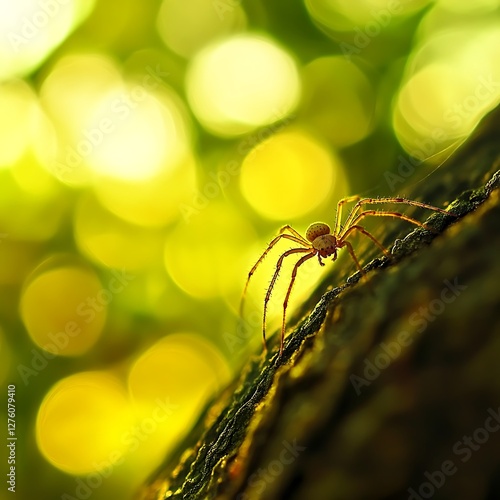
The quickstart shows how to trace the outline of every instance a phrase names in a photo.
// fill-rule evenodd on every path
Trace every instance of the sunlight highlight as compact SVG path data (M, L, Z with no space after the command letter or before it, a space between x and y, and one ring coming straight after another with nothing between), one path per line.
M61 44L67 37L90 13L94 7L95 0L47 0L43 1L35 0L3 0L0 4L0 31L3 35L0 39L0 81L20 75L26 74L40 65L57 46Z
M185 111L176 96L162 81L163 72L157 67L146 66L137 82L124 81L116 64L109 58L97 55L72 55L61 59L42 85L41 101L57 126L60 146L51 171L63 182L76 185L87 184L93 181L94 177L108 177L126 181L141 181L150 179L173 167L185 158L189 149L189 130Z

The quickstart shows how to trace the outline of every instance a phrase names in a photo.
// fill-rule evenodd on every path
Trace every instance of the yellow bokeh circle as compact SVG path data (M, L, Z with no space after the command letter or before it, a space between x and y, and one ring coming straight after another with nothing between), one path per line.
M137 358L130 369L128 380L128 386L134 407L139 418L138 423L143 439L138 438L142 453L141 465L145 462L155 465L189 428L197 417L201 408L212 395L229 381L230 373L225 360L218 350L209 342L197 335L184 333L169 335L160 340Z
M359 0L355 2L347 2L343 0L305 0L305 5L311 17L319 24L333 31L347 31L352 30L356 33L360 31L378 33L394 24L401 17L408 16L426 6L431 0L407 0L403 2L396 0Z
M331 155L326 148L304 132L296 130L278 133L255 147L243 161L240 179L241 190L246 199L257 212L266 218L284 221L303 216L315 209L327 199L337 175L337 171L341 166L338 160Z
M111 103L107 113L100 116L96 112L96 107L103 106L106 97L122 84L120 69L112 59L101 55L80 54L76 55L67 55L59 59L43 82L40 91L40 102L54 124L57 134L57 149L54 153L48 168L52 174L64 183L74 185L85 185L91 181L93 174L87 161L92 152L98 150L97 137L101 133L104 141L104 133L113 125L108 123L110 117L120 116L121 100L117 97L116 102Z
M213 187L219 190L210 191L215 196L211 199L207 197L204 205L192 210L188 219L180 222L170 233L167 238L164 255L166 269L177 285L192 296L203 298L213 297L221 294L228 295L239 292L237 278L246 272L244 256L245 249L255 241L255 233L250 223L234 211L230 211L217 197L222 195L215 182L209 181L205 187Z
M26 150L32 137L35 128L37 107L36 99L33 91L25 82L13 80L9 82L3 83L0 87L0 108L2 112L0 115L0 168L5 168L16 162Z
M83 197L77 207L74 218L74 228L76 241L82 252L96 262L109 267L133 271L146 268L154 264L161 255L162 240L158 231L127 222L106 210L92 195Z
M374 123L375 101L375 94L368 78L356 65L340 56L333 57L323 57L316 59L307 65L303 71L304 97L300 107L298 118L336 147L344 147L362 140L371 130Z
M405 77L395 103L393 115L393 125L399 140L411 155L421 160L430 158L472 132L484 115L496 107L500 101L500 91L497 83L500 72L499 54L500 38L500 28L488 20L484 20L473 28L463 28L445 29L446 17L432 17L426 25L432 25L431 20L441 30L431 30L408 62Z
M150 180L163 172L173 168L184 160L190 149L190 133L187 113L181 100L163 80L168 74L161 64L143 66L134 81L128 81L122 76L120 67L110 58L99 55L67 55L60 59L44 81L40 92L41 102L56 126L58 142L50 167L51 173L64 183L78 185L87 184L102 176L130 182Z
M95 185L94 190L99 200L109 211L128 222L142 226L162 226L176 219L179 215L179 206L189 200L195 192L196 178L194 157L188 157L185 161L169 169L165 169L158 175L153 178L134 182L116 178L104 177Z
M89 110L89 115L82 128L83 132L75 141L73 149L82 162L86 162L95 173L114 178L135 181L154 178L167 165L175 164L184 152L184 141L179 130L181 124L177 123L178 118L170 107L162 105L149 89L140 83L134 84L118 84L108 92L100 96L100 101ZM151 77L151 81L157 85L159 84Z
M133 421L133 415L126 393L118 380L107 372L84 372L65 378L52 387L43 400L37 415L36 435L39 451L56 467L71 474L86 474L107 469L121 459L128 448Z
M0 80L5 80L21 74L29 74L45 60L93 10L96 0L74 0L70 2L64 0L41 2L33 0L19 0L14 2L0 2L0 47Z
M112 290L103 287L97 276L92 270L80 266L64 265L38 273L27 285L22 294L20 307L23 321L30 336L37 345L54 355L75 356L83 354L91 348L101 335L106 319L107 307L113 296Z
M167 46L174 52L184 57L190 57L201 48L214 39L244 29L246 25L246 18L243 8L235 2L220 2L212 0L191 0L187 2L181 2L177 0L163 0L157 17L157 28L161 37Z
M217 389L228 382L230 373L225 360L216 348L209 342L197 335L184 333L169 335L163 338L138 357L130 370L128 382L129 390L133 400L139 409L155 407L162 398L174 404L172 421L186 426L186 418L195 418L201 404Z
M248 132L260 126L268 125L286 116L295 108L300 96L300 82L295 62L288 53L271 40L260 36L247 34L235 36L215 43L205 48L195 56L188 70L186 86L189 103L199 121L210 131L219 135L232 136Z

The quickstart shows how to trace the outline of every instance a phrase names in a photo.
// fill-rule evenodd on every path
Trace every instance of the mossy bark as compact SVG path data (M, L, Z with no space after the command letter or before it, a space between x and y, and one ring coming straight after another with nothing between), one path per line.
M366 265L367 279L360 280L359 272L343 280L334 265L332 272L302 309L298 326L287 338L283 357L277 357L277 338L267 358L256 355L237 379L207 407L199 421L177 452L167 459L139 494L142 500L178 499L325 500L430 498L463 500L500 498L500 208L499 203L500 113L492 114L458 154L408 193L408 197L447 207L456 217L435 213L426 221L436 232L417 228L394 243L394 232L382 239L389 246L392 237L392 259L377 258ZM398 222L390 227L404 235L408 225Z

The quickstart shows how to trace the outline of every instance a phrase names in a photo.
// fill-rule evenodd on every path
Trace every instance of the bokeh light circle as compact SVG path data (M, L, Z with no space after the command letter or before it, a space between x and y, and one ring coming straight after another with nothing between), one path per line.
M367 77L355 64L339 56L323 57L316 59L303 68L304 97L301 103L298 118L316 131L337 147L344 147L359 141L366 137L371 130L374 123L375 104L375 94Z
M190 202L196 191L196 182L195 161L194 157L188 157L185 161L169 169L165 169L152 179L130 181L110 177L103 178L95 185L94 190L100 203L109 211L128 222L142 226L155 227L164 225L176 219L179 215L179 206L186 203Z
M240 179L240 188L245 198L255 210L265 218L287 221L308 214L328 198L338 170L342 168L339 160L332 155L325 147L303 131L296 130L278 133L256 146L245 158L242 165Z
M113 268L134 271L154 265L161 256L162 239L158 231L127 222L106 210L93 195L83 196L77 206L74 217L74 224L75 238L82 253L86 255L97 263Z
M34 0L1 1L0 4L0 49L0 80L6 80L18 75L25 74L39 66L58 45L90 14L94 7L95 0L84 0L41 2Z
M95 109L103 102L104 96L108 96L122 84L120 71L117 65L111 58L98 54L71 54L59 59L43 82L40 91L40 101L57 130L58 147L53 157L49 169L62 182L72 185L85 185L92 181L92 172L86 159L97 149L98 129L102 134L114 124L109 124L109 116L101 116L95 124L96 116ZM110 115L120 117L121 105L119 99L109 111Z
M59 147L52 161L52 173L64 183L78 185L91 183L94 177L106 177L131 182L151 179L165 171L173 168L184 160L190 149L190 133L187 113L180 99L162 80L168 73L159 65L145 65L134 82L123 79L119 66L112 60L104 55L68 55L59 60L43 83L41 91L41 102L57 126Z
M168 335L157 342L145 352L140 355L134 363L129 373L128 384L129 390L133 400L139 407L144 406L150 408L155 406L158 398L168 398L173 404L178 405L176 418L182 425L186 424L186 417L192 418L196 417L196 412L207 398L217 389L221 388L229 380L230 372L224 358L212 344L197 335L184 333Z
M431 35L418 49L408 63L405 78L394 105L393 120L395 131L399 140L412 155L424 159L433 155L457 139L468 135L484 115L496 106L500 101L500 92L497 83L500 73L499 52L500 42L500 31L497 26L492 26L486 23L480 34L469 28L465 29L445 30Z
M26 150L35 131L34 125L37 111L35 94L32 90L25 82L18 80L3 83L0 87L0 109L2 110L0 114L0 169L10 166L16 162Z
M126 452L128 447L127 439L133 427L133 414L125 391L118 379L105 372L83 372L63 379L51 388L45 396L39 408L36 424L36 437L39 450L55 467L72 474L86 474L108 468Z
M189 57L212 40L230 33L243 30L246 24L246 16L241 6L235 3L217 2L210 0L191 0L187 2L181 2L177 0L163 0L157 17L157 28L165 44L174 52L184 57Z
M387 26L396 19L401 16L410 15L416 11L426 6L431 0L408 0L404 2L397 1L377 0L359 0L355 2L347 2L343 0L305 0L305 4L308 11L312 18L321 25L333 31L343 31L356 30L360 31L374 29L378 27L379 31Z
M106 319L108 305L112 296L112 292L103 287L95 273L90 269L78 266L63 265L47 270L40 271L27 285L23 291L20 304L22 319L31 338L39 346L54 355L75 356L83 354L91 348L101 335Z
M227 384L230 378L230 372L225 359L213 345L198 335L187 333L178 333L165 336L144 352L139 355L132 365L128 377L128 387L134 409L144 426L144 433L155 438L142 441L143 450L141 463L145 462L155 466L190 427L208 398Z
M452 0L439 0L438 4L441 9L454 13L464 15L473 15L484 14L488 15L494 12L499 8L500 4L498 0L478 0L471 2Z
M161 105L157 99L139 84L126 84L118 86L102 97L100 102L95 106L83 127L84 131L76 149L86 160L94 172L115 178L133 181L152 178L159 173L165 164L175 164L183 153L178 146L184 143L178 135L174 115Z
M199 121L211 132L225 136L237 135L251 131L257 127L267 125L280 119L289 114L295 107L300 96L300 81L295 63L288 53L269 39L254 35L239 35L213 44L205 48L196 55L188 70L186 86L189 103Z
M20 161L9 170L0 170L0 233L8 234L10 238L15 238L26 241L39 241L48 240L56 234L65 216L68 204L60 187L50 174L40 167L32 157L28 157L27 161Z
M167 237L164 252L164 260L167 271L178 286L190 295L201 298L213 297L221 294L226 295L236 293L238 285L233 277L244 273L246 264L242 258L243 252L254 240L255 233L252 227L246 219L238 215L236 211L231 211L219 200L207 198L203 209L195 209L187 221L180 221ZM209 182L206 186L217 188L215 182ZM212 191L215 195L218 191Z

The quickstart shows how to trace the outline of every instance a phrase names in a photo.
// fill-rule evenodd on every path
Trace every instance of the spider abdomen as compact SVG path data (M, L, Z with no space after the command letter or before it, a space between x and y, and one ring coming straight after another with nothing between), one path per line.
M313 242L317 238L321 236L330 234L331 230L328 224L320 222L316 222L311 224L306 231L306 237L308 241Z
M334 259L335 261L336 251L338 247L336 237L332 234L324 234L326 235L321 235L314 239L312 243L315 250L317 250L321 257L328 257L334 254Z

